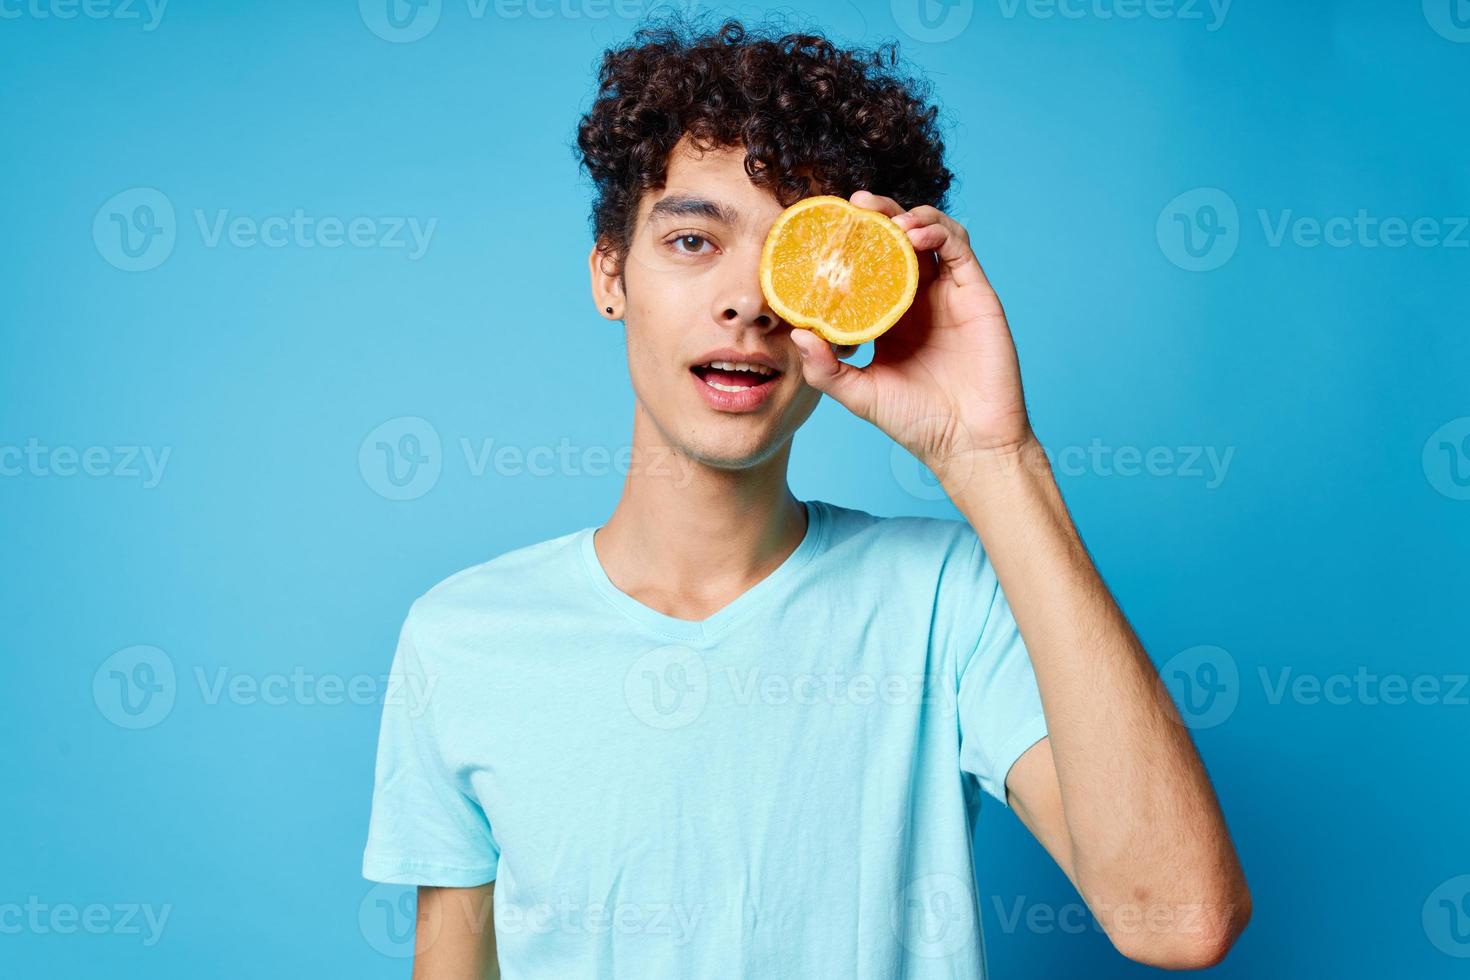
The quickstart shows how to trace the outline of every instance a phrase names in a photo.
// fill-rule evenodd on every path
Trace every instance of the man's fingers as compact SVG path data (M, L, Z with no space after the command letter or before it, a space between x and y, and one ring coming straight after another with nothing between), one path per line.
M916 250L937 252L939 260L956 284L961 286L982 285L989 289L989 283L971 247L967 230L947 215L930 205L922 205L897 218L897 223L908 232L910 241Z
M863 369L842 362L835 354L834 346L813 332L795 327L791 333L791 339L803 354L802 369L806 383L836 400L861 418L871 421L874 398L873 380Z
M905 212L903 208L891 198L874 194L866 190L857 190L850 196L849 202L859 207L878 211L892 218Z

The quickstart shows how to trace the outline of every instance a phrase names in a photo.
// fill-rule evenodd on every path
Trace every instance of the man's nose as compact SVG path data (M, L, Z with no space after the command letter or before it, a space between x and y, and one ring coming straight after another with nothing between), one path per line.
M759 286L758 271L752 268L748 275L742 276L740 280L730 283L717 294L714 311L715 319L723 325L755 328L767 332L779 323L780 319L768 304Z

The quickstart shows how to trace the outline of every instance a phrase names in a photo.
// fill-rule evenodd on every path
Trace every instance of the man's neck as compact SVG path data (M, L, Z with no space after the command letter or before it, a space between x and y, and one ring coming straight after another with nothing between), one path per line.
M649 607L676 618L695 621L708 618L770 574L796 550L806 533L806 507L791 494L786 482L790 440L770 458L755 466L733 470L710 466L666 446L645 418L635 422L633 457L619 503L605 525L594 536L594 548L606 574L617 588Z

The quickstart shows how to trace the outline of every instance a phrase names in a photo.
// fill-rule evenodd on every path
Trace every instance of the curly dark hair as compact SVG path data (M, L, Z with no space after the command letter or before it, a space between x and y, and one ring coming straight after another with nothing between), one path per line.
M821 34L801 32L776 36L773 27L750 30L737 18L726 19L716 30L702 33L678 18L638 29L628 43L603 52L596 100L578 123L577 151L596 188L589 224L602 251L620 262L631 245L642 191L663 187L670 153L685 133L698 150L744 145L746 171L756 185L770 189L783 207L817 192L847 196L861 187L894 199L907 209L926 203L942 209L954 174L945 167L936 107L925 103L929 85L902 72L896 43L890 41L874 49L841 49Z

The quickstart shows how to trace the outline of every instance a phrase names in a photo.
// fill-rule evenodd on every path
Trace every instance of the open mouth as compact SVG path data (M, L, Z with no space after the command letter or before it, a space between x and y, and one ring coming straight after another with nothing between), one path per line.
M740 392L774 383L781 375L781 371L761 365L740 362L714 361L707 364L694 366L689 369L707 385L718 390L729 392Z

